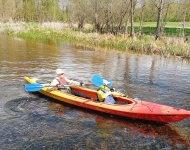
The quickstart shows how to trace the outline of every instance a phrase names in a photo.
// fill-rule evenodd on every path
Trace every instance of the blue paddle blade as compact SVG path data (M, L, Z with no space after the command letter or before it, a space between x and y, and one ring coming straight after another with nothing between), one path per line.
M103 84L103 79L99 76L95 74L92 76L92 77L91 81L94 85L99 87L103 85L104 83Z
M110 80L106 80L111 83L108 84L108 87L111 87L112 85L112 81Z
M35 83L33 84L25 84L25 90L28 92L35 92L41 90L44 86L40 84Z

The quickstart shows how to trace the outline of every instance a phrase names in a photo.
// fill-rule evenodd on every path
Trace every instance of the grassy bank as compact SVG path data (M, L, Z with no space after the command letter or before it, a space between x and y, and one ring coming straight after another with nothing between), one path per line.
M182 23L180 22L166 22L165 27L170 28L182 28ZM143 22L143 26L146 27L156 27L156 24L158 23L154 22ZM190 29L190 22L185 22L185 28ZM141 24L137 22L134 23L135 26L139 26Z
M54 23L34 24L24 23L19 26L15 31L14 27L6 26L6 33L10 35L20 37L25 39L38 41L42 41L46 42L50 40L57 41L68 41L78 45L91 47L93 48L98 47L110 49L114 49L126 51L127 50L136 51L144 53L156 53L165 56L179 56L185 58L190 58L190 42L188 41L184 42L184 40L180 38L174 37L164 37L160 40L155 41L154 36L148 35L144 35L140 37L135 38L131 38L126 35L120 34L122 35L116 36L109 34L102 34L87 32L78 31L67 28L67 25L59 23L53 24Z
M165 27L164 30L164 35L166 36L168 36L175 37L173 36L177 37L182 36L182 28L177 28ZM143 33L147 35L154 35L156 31L156 27L146 26L148 27L143 27ZM186 37L190 37L190 29L186 29L188 28L184 29L185 35ZM137 32L139 31L139 27L135 26L137 27L134 27L134 31Z

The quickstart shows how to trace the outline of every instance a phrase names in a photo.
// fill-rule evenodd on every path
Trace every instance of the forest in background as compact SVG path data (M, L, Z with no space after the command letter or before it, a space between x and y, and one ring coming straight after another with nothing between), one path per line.
M128 33L132 36L134 36L134 22L139 22L138 34L143 34L143 22L157 22L155 35L157 40L161 36L164 28L167 22L181 22L181 28L185 28L185 22L190 21L190 1L188 0L0 0L0 22L20 22L18 21L27 22L37 22L41 23L46 22L61 22L68 23L71 29L76 22L79 29L83 29L86 23L93 25L93 31L101 33L110 33L114 34L123 33ZM130 26L130 31L128 31L128 26Z
M93 23L95 19L98 19L99 23L102 24L105 22L112 24L117 24L122 21L123 23L127 21L130 15L130 9L131 7L130 2L132 1L134 6L134 21L139 23L143 14L143 22L156 22L158 17L158 12L160 0L0 0L0 22L6 22L11 20L14 21L47 22L63 21L64 22L70 21L73 22L81 22L78 24L87 23ZM172 22L182 22L185 16L185 21L188 22L190 21L190 10L189 12L190 4L190 0L163 0L163 21Z

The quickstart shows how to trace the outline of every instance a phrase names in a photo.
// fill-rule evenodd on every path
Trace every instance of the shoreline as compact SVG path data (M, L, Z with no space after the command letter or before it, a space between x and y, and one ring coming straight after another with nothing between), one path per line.
M114 49L122 51L133 51L140 52L146 54L156 54L161 55L165 57L169 57L174 56L178 58L185 58L190 59L190 40L185 41L179 37L168 37L164 36L159 40L155 41L154 36L152 35L144 35L137 37L132 38L127 35L122 34L115 36L111 34L101 34L93 32L88 32L90 27L87 24L82 31L75 30L75 28L71 29L68 26L68 24L56 22L48 22L40 24L38 23L31 23L19 22L17 23L0 23L0 32L14 37L19 37L27 40L47 42L48 41L57 41L55 42L67 41L79 46L94 48L99 48ZM78 27L75 24L74 27Z

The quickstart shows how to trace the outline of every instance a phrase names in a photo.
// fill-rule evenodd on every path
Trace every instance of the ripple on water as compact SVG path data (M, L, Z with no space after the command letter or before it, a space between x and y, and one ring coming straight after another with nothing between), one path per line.
M18 116L22 115L23 116L25 114L29 113L29 111L33 111L33 112L37 111L41 113L43 113L43 108L45 108L45 106L44 107L40 107L39 110L37 106L40 104L41 106L43 105L45 100L43 99L38 98L22 97L24 98L20 98L9 101L4 105L4 109L7 113L11 115ZM47 108L49 106L47 105L46 105Z

